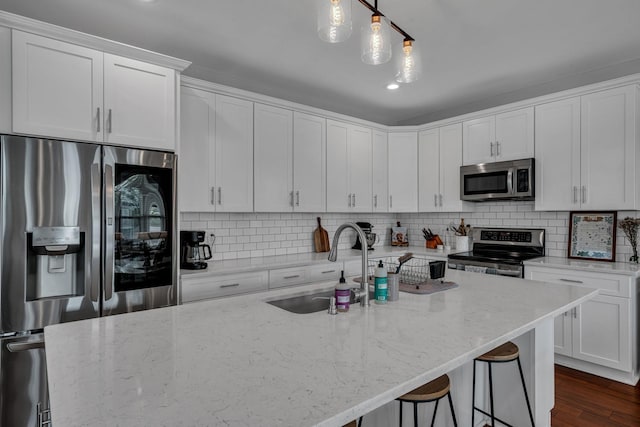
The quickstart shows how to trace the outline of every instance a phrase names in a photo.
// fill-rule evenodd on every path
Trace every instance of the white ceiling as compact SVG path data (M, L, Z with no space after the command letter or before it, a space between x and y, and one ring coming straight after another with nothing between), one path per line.
M370 14L357 0L352 0L354 30L350 40L340 44L323 43L316 35L315 0L159 0L149 3L137 0L0 0L0 9L187 60L193 63L183 74L385 124L417 124L629 74L640 72L640 0L378 0L380 10L417 40L423 62L423 79L392 92L385 88L394 74L392 62L377 66L365 65L360 60L360 27L367 22ZM393 31L396 44L401 44L402 38Z

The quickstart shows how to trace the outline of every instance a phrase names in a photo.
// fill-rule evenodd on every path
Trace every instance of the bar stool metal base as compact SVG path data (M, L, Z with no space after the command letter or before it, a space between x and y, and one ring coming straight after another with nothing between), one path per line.
M475 412L477 411L491 418L491 427L495 427L496 421L508 427L514 426L495 416L493 390L492 363L507 363L516 360L524 393L528 411L532 427L535 427L535 424L529 399L526 387L522 368L519 356L519 349L515 344L508 342L485 354L474 360L473 370L472 413L472 427L475 422ZM476 407L475 397L476 381L476 362L484 362L488 364L489 384L490 413L487 412L480 408Z

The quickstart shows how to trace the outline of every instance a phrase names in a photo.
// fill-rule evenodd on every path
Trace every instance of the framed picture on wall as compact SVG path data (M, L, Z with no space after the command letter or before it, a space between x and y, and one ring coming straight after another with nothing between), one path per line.
M570 215L569 227L568 258L575 259L592 260L614 262L615 258L616 238L617 212L613 211L580 212L572 211Z

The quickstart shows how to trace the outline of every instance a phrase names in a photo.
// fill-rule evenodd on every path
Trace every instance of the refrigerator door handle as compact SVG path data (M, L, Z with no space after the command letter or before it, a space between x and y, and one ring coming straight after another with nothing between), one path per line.
M6 346L9 352L15 353L18 352L31 350L36 349L41 349L45 348L45 344L44 339L38 339L40 340L26 342L12 343L8 343Z
M94 302L99 302L100 294L100 274L94 274L100 271L100 256L101 250L100 246L101 224L101 213L100 211L101 203L99 195L101 192L101 165L95 162L91 168L91 185L95 195L92 204L93 215L92 216L92 230L93 238L91 252L91 271L96 271L91 276L89 290L89 299Z
M114 222L115 211L114 202L114 173L113 166L109 164L105 164L104 168L105 186L105 235L104 233L105 247L103 272L104 282L104 300L107 301L111 299L113 295L114 279L114 253L115 245Z

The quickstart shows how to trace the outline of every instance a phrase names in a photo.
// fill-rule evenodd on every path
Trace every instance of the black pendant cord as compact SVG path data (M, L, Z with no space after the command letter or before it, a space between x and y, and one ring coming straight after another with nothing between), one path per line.
M374 5L371 5L368 1L364 0L358 0L361 4L367 8L372 12L381 16L386 16L378 10L378 2L379 1L375 0ZM415 41L415 39L413 38L406 32L393 22L394 21L389 20L390 26L396 31L403 36L405 41Z

